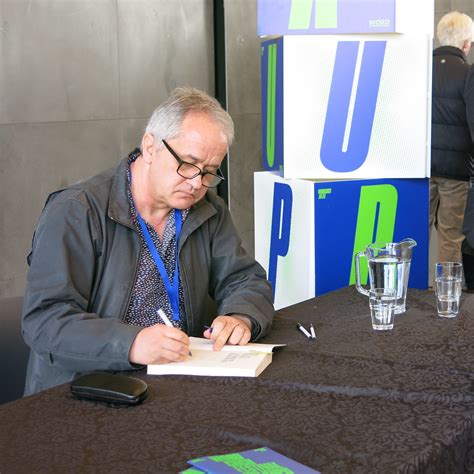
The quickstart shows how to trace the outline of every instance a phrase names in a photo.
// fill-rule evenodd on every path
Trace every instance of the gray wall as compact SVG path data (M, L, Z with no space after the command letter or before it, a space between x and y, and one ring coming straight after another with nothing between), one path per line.
M0 198L2 205L0 228L0 296L15 296L23 293L27 268L25 258L30 248L31 236L38 216L49 192L110 167L139 142L146 120L154 108L176 85L189 84L214 94L213 0L0 0Z
M226 56L227 71L228 109L234 120L237 136L230 152L229 167L229 206L235 223L242 239L244 248L254 255L253 172L262 170L261 119L260 61L260 40L257 35L257 0L225 0Z

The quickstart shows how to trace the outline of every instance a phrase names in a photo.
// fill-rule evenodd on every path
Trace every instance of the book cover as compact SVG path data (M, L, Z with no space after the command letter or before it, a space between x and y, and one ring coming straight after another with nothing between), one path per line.
M256 473L303 474L314 474L319 472L293 460L267 447L264 447L241 452L222 455L200 457L187 462L193 466L193 467L183 472L202 472L212 474Z

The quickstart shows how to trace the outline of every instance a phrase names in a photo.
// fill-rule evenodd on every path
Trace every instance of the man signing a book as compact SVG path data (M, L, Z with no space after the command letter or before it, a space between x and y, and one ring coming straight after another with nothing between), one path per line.
M225 203L213 192L206 192L224 180L219 168L233 140L234 130L232 119L214 98L197 89L183 87L177 89L153 112L141 141L141 145L114 168L53 193L49 197L39 219L28 258L29 268L23 311L23 335L31 350L24 394L31 394L71 380L81 373L99 370L130 370L148 364L163 364L189 357L189 336L203 336L212 340L216 351L226 344L246 344L263 336L269 331L273 316L271 287L261 266L244 251ZM217 303L217 317L209 314L209 296Z

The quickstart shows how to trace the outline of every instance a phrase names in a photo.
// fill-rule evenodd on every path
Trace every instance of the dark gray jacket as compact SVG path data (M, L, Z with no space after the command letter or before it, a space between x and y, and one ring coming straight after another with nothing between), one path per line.
M431 166L431 176L468 181L470 176L469 165L472 148L472 143L470 126L474 129L474 83L470 66L463 52L458 48L450 46L442 46L433 51L432 113Z
M141 328L124 323L138 267L140 240L132 221L126 190L126 159L116 167L50 195L41 215L33 238L32 251L28 258L30 266L23 310L23 332L25 340L31 349L26 382L25 394L30 394L71 380L80 373L97 370L128 370L136 368L128 359L131 344ZM209 325L212 318L208 310L208 294L216 300L219 314L239 313L250 316L254 324L252 339L257 339L269 331L273 315L271 288L260 265L243 250L225 203L217 196L207 192L207 196L192 207L183 227L179 242L179 263L184 293L188 335L201 336L205 325Z

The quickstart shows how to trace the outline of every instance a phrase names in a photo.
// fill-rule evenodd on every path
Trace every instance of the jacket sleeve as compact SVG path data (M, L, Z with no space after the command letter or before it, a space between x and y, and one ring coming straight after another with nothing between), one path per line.
M211 293L218 305L218 314L241 314L250 317L253 323L252 340L258 339L269 333L274 313L271 286L261 265L242 248L241 241L232 221L229 211L220 198L215 198L214 205L217 210L217 215L211 225L211 266L210 283Z
M90 207L70 191L65 191L50 199L42 213L34 236L23 309L22 329L25 340L30 347L55 367L77 372L97 370L125 370L135 368L128 360L129 349L140 328L123 323L118 316L105 318L89 311L92 286L95 276L96 252L100 247L101 233Z
M471 136L471 140L474 144L474 65L471 65L469 71L467 75L464 88L464 99L466 106L466 116ZM471 156L473 153L473 148L471 145Z

